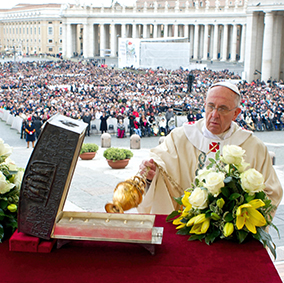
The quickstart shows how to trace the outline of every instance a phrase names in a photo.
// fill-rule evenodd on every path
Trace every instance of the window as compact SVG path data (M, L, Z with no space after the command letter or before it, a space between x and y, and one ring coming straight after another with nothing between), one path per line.
M62 39L61 39L59 41L62 45Z
M19 29L19 34L21 34L21 26Z
M30 34L32 34L32 26L30 29Z
M26 29L28 35L28 26Z
M53 50L53 48L52 47L48 47L50 48L47 50L52 52Z
M48 27L48 35L53 35L53 28L52 27Z
M52 20L51 22L48 22L48 24L52 24Z
M48 42L51 43L52 43L52 39L49 39Z
M34 29L34 33L36 36L36 26Z
M62 35L62 27L60 27L59 30L59 35Z
M40 36L40 26L38 29L38 33Z

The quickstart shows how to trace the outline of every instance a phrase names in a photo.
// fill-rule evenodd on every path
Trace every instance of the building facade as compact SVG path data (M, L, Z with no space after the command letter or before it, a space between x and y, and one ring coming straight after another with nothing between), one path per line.
M246 0L166 1L138 1L131 7L125 7L115 2L109 7L97 6L93 4L80 4L80 0L73 4L57 6L57 14L53 13L53 18L48 19L48 13L42 12L41 29L46 31L45 44L53 43L54 51L62 51L63 58L70 58L77 55L81 55L85 58L101 57L110 56L115 58L118 54L118 46L119 38L163 39L174 38L187 38L190 43L190 56L193 61L200 60L244 62L244 69L243 78L249 81L260 79L266 81L270 79L284 79L284 31L283 26L284 4L280 3L273 3L269 0L258 2L258 0ZM20 15L11 17L1 18L3 29L6 33L1 34L1 44L7 47L7 40L15 40L12 31L16 29L17 22L21 23L26 26L39 25L39 21L22 19ZM58 29L57 38L49 38L49 22L52 22L53 32ZM52 49L43 45L37 49L47 53L46 48ZM51 5L44 5L47 12ZM57 50L54 46L57 41ZM32 16L29 12L27 16Z

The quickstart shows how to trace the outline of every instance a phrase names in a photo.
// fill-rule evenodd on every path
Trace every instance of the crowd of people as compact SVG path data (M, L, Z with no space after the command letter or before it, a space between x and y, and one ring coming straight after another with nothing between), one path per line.
M120 70L99 66L91 61L74 62L67 60L56 61L48 61L17 63L16 73L12 62L7 62L0 65L0 107L7 109L14 115L19 115L25 118L31 117L32 121L39 120L42 124L50 117L58 113L77 119L81 119L89 124L86 135L90 135L91 122L96 119L100 120L100 130L102 134L108 130L107 125L108 117L116 118L118 123L117 137L122 138L128 130L141 136L166 135L175 127L173 116L178 115L186 115L189 122L198 120L204 116L204 103L207 90L212 83L223 80L231 80L236 82L242 95L241 107L242 111L237 120L238 124L245 128L253 130L282 130L284 121L283 113L284 109L282 81L274 81L262 82L257 80L250 83L241 80L240 76L228 70L214 71L208 69L188 71L181 68L177 70L153 69L126 69ZM188 86L188 78L189 74L194 76L191 93ZM124 122L125 117L129 119L129 129L125 129Z

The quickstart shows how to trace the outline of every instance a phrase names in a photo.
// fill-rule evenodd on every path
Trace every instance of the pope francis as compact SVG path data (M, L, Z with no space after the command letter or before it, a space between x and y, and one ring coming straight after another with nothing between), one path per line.
M278 206L281 200L283 192L282 188L272 164L267 148L260 139L254 136L252 132L240 128L234 121L241 112L240 105L241 95L237 87L233 84L226 82L218 82L211 86L207 94L205 105L205 118L199 120L193 124L185 124L181 127L175 128L165 139L163 143L150 151L150 159L142 162L140 166L140 172L142 173L148 170L147 177L147 191L142 202L138 207L139 213L168 214L177 208L177 204L172 197L180 197L189 186L194 182L196 170L207 165L210 157L214 158L216 150L222 151L223 146L228 144L240 146L246 151L245 156L245 162L249 163L251 167L263 174L266 187L264 191L271 200L274 205Z

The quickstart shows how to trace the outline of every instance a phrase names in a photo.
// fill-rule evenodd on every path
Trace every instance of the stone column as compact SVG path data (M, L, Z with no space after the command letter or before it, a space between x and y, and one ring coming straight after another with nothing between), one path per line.
M116 55L116 44L117 38L115 29L115 25L113 22L110 26L111 40L110 45L111 43L110 50L111 48L111 53L110 55L111 57L115 57Z
M217 55L218 51L218 24L215 24L214 27L214 36L213 40L214 44L213 47L213 55L212 60L215 60L216 61L218 57L218 53Z
M227 52L228 46L228 25L226 24L224 24L223 36L222 49L222 57L221 61L227 61L228 51Z
M67 57L67 37L68 39L67 34L67 28L68 24L67 23L63 23L62 28L62 55L63 57Z
M121 38L126 38L126 24L121 24Z
M264 36L262 62L262 74L261 78L263 81L267 81L271 76L272 70L271 72L272 66L272 51L273 41L272 43L273 35L273 13L268 11L265 15L265 23Z
M137 38L137 26L134 22L134 24L132 24L132 38Z
M188 24L185 24L184 27L184 37L189 38L189 28Z
M157 38L157 23L154 23L153 26L153 38Z
M100 26L100 57L105 57L105 29L104 24L101 23Z
M168 36L168 24L164 24L164 38L167 38Z
M67 39L66 50L66 54L67 58L71 58L73 55L73 49L74 51L73 46L74 42L72 30L72 26L71 24L67 24Z
M202 60L207 60L208 58L208 24L205 24L204 29L204 45L203 56Z
M178 24L174 24L174 37L178 37Z
M233 26L232 39L231 60L229 61L235 62L236 60L236 56L237 40L237 24L234 24Z
M280 58L283 58L281 54L283 48L281 49L282 46L281 43L283 40L283 14L279 14L281 13L275 15L274 22L275 22L274 27L273 51L272 56L272 67L273 65L272 72L272 79L280 80L280 68L281 62Z
M195 24L194 29L194 55L193 53L194 58L193 56L194 59L198 59L198 55L199 41L199 25L197 24Z
M143 24L143 38L146 39L147 37L147 24Z
M245 51L245 46L246 30L246 24L244 24L242 25L241 38L241 47L240 58L239 62L244 62L245 54L244 55Z
M89 40L89 36L90 32L89 30L90 24L86 23L84 23L83 26L83 54L84 58L87 58L92 56L89 53L90 44Z

